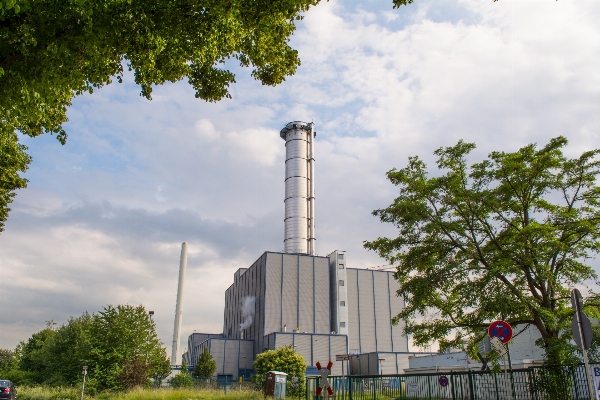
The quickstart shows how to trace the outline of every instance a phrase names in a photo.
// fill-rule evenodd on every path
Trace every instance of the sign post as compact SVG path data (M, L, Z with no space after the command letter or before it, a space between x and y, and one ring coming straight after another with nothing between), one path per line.
M510 340L513 335L512 327L507 322L500 320L496 320L489 325L488 334L491 340L491 344L494 349L503 360L505 376L505 381L509 400L512 400L512 389L508 383L507 370L507 363L504 356L507 354L507 350L505 346Z
M342 400L345 400L345 385L346 385L344 373L344 367L345 361L349 360L350 357L349 354L343 354L341 355L336 355L336 361L341 361L342 363Z
M582 295L578 289L572 289L571 294L571 303L574 310L574 315L572 323L573 335L576 343L581 350L582 350L589 392L591 400L595 400L596 396L588 358L587 355L587 349L590 347L592 339L592 332L590 320L588 318L582 311L583 301Z
M82 385L82 389L81 396L80 400L83 400L84 394L85 383L87 372L87 366L83 366L82 369L83 380Z

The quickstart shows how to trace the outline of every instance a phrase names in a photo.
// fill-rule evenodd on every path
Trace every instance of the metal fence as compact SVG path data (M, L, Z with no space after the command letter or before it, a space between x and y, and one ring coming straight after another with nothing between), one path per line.
M330 377L328 381L335 394L328 399L345 400L422 399L489 400L589 400L590 396L585 374L585 366L536 367L499 373L494 373L487 371L474 371L439 373L393 375ZM320 384L320 377L307 377L307 385L306 400L315 400L325 398L324 396L316 396L316 391Z

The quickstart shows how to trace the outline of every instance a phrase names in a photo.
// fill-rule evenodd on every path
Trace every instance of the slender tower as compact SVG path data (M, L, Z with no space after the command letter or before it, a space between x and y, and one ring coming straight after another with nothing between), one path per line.
M187 242L182 242L181 252L179 273L178 286L175 315L173 339L171 362L172 365L179 365L179 356L180 332L182 316L183 290L184 291L185 278L187 262Z
M286 253L294 253L315 254L314 181L314 139L316 135L313 123L307 123L299 121L295 121L287 124L280 132L280 137L286 141L285 180L285 219L284 248Z

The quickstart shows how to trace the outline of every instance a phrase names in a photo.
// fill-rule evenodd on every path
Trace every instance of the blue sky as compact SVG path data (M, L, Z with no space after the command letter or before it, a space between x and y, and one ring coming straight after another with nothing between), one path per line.
M348 266L362 268L385 263L362 248L362 241L394 233L393 227L382 225L369 213L388 204L395 198L395 188L384 179L386 170L404 165L409 155L418 155L432 165L434 149L464 140L477 143L474 162L493 150L513 151L530 142L542 144L561 134L571 141L566 153L573 156L597 146L600 129L600 27L600 1L453 0L424 1L393 11L391 1L325 1L308 12L291 41L303 62L296 75L277 87L266 87L251 79L249 69L235 68L237 83L231 87L232 99L210 104L196 99L186 81L156 87L151 102L141 97L131 77L76 99L68 113L68 143L63 147L50 135L23 140L35 160L26 174L30 187L19 192L0 242L0 269L5 283L0 290L2 301L0 347L12 347L51 320L61 323L85 311L97 311L105 304L143 304L154 310L160 337L169 347L173 326L180 244L187 240L190 252L183 313L183 338L193 332L221 332L225 289L232 283L235 269L251 265L265 250L280 251L283 247L284 144L277 131L292 119L316 122L316 190L317 250L322 256L336 249L348 251Z

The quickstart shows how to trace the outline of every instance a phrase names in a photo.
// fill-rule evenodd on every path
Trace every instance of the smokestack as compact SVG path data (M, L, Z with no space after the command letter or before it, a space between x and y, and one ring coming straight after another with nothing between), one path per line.
M184 289L187 260L187 242L182 242L181 252L179 274L178 287L176 305L174 327L171 362L172 365L178 365L180 337L180 332L182 316L183 291Z
M314 206L315 199L314 192L314 139L316 135L313 123L307 123L299 121L295 121L287 124L280 132L280 137L286 141L285 206L285 219L284 248L286 253L296 253L315 254L315 229Z

